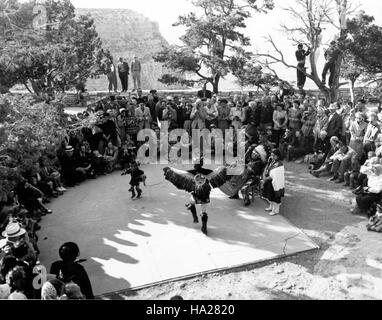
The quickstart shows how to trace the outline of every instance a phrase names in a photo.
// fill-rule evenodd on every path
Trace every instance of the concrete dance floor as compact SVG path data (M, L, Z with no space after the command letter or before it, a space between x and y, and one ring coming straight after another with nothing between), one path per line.
M164 180L162 166L142 166L148 177L147 185L144 189L143 198L139 200L130 200L131 195L128 191L130 176L120 176L119 172L84 183L80 186L69 190L49 206L55 213L43 218L39 244L41 252L40 260L49 270L51 263L58 259L58 250L61 244L68 241L76 242L80 247L82 259L88 259L83 264L89 274L95 294L99 295L127 289L134 289L169 280L182 278L213 271L222 270L284 256L317 248L315 244L303 233L281 216L270 217L264 210L266 204L258 198L250 207L244 208L242 200L231 200L219 190L214 190L211 196L211 205L209 209L209 237L204 236L200 230L201 225L192 223L191 214L184 207L190 196L186 192L180 191Z

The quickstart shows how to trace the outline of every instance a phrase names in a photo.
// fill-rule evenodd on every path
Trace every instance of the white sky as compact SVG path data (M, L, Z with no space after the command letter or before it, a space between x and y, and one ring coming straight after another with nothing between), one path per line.
M178 16L195 10L190 0L90 0L71 0L75 7L82 8L125 8L133 10L142 14L150 19L159 23L161 33L170 44L180 43L178 39L183 33L182 27L172 27ZM294 64L295 60L294 53L296 49L286 37L279 32L280 28L280 23L293 23L281 8L295 2L292 0L275 0L276 8L266 15L254 13L253 18L247 21L247 27L244 33L251 38L252 45L257 49L263 51L268 51L269 47L264 41L264 37L269 34L276 39L277 44L286 52L286 57L289 62ZM360 9L365 10L367 14L374 16L377 24L382 25L382 0L349 0L356 4L360 4ZM280 76L288 78L294 77L295 71L286 69L280 66L276 68ZM328 34L324 40L328 42L334 34ZM306 87L310 87L309 80Z

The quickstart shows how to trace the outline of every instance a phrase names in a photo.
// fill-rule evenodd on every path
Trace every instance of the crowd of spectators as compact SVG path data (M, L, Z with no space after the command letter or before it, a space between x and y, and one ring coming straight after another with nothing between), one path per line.
M38 263L38 240L37 233L42 217L53 212L44 205L52 199L61 195L69 188L73 187L88 179L93 179L117 170L126 170L135 161L137 150L142 142L137 142L137 134L141 129L150 128L158 134L161 121L168 121L170 129L184 128L191 136L192 129L224 130L229 129L245 129L247 148L259 144L259 136L266 135L269 142L280 151L282 157L288 161L307 162L311 175L318 178L326 174L330 181L342 187L352 188L356 196L358 210L373 218L378 211L382 189L382 109L368 110L362 98L354 106L351 102L339 101L328 105L324 98L293 93L282 85L276 93L268 92L261 96L241 95L222 97L217 95L204 99L198 97L178 96L159 97L154 89L145 97L140 89L135 96L111 96L73 117L74 121L60 147L54 154L40 158L38 164L39 171L21 178L17 186L0 205L3 230L0 246L0 298L18 299L27 298L57 299L61 297L77 299L93 297L86 273L78 262L79 248L74 244L65 244L62 252L60 248L61 262L53 265L50 272L57 275L43 289L36 291L32 286L34 268ZM82 282L73 280L67 273L81 274ZM185 145L190 142L181 140Z

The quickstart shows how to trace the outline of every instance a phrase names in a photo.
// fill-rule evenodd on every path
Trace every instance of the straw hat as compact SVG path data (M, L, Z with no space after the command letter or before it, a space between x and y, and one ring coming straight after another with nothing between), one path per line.
M5 231L2 232L2 236L6 238L8 238L17 237L25 234L26 232L26 230L20 227L19 223L11 223L6 227Z

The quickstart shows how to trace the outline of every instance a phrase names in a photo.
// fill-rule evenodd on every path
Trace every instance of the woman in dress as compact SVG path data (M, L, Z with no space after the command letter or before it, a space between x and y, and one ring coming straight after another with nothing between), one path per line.
M262 183L263 185L263 197L269 202L270 206L265 211L269 211L271 216L279 214L281 204L281 200L285 193L285 169L282 160L281 152L277 149L274 149L271 154L271 156L265 169Z

